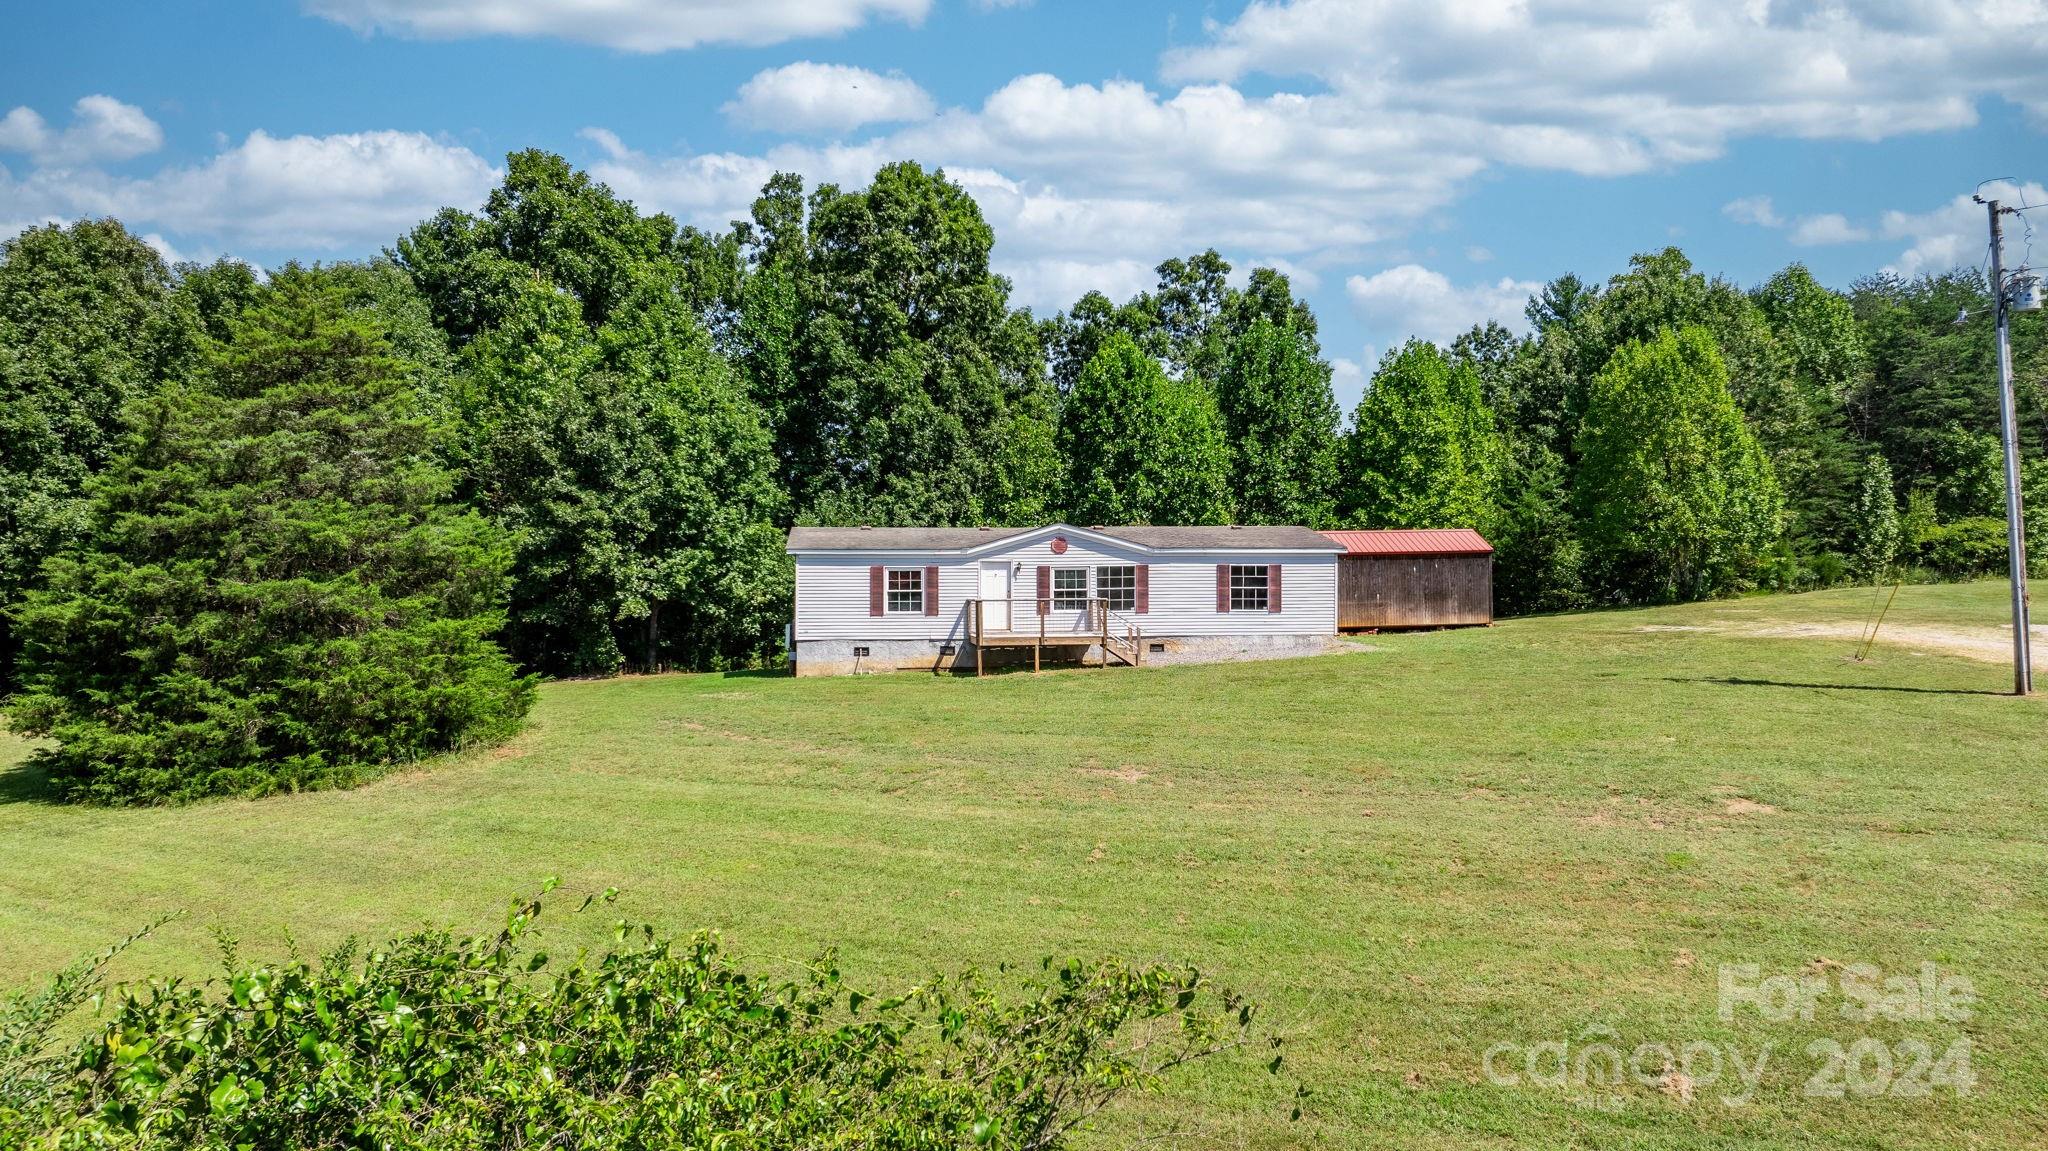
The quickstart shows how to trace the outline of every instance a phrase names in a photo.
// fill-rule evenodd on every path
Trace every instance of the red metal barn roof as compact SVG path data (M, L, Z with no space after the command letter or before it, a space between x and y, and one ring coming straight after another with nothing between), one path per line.
M1415 556L1488 555L1495 549L1476 531L1471 529L1430 529L1426 530L1382 530L1326 531L1319 534L1345 547L1347 555Z

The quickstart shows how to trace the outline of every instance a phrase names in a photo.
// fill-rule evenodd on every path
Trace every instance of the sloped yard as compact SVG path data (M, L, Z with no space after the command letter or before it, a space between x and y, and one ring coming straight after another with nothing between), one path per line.
M1291 1039L1286 1075L1268 1077L1255 1056L1208 1065L1105 1119L1105 1143L1178 1124L1193 1146L2015 1147L2048 1140L2048 700L2001 697L2007 670L1913 633L1999 634L2003 584L1905 589L1868 661L1852 660L1870 590L1514 621L1487 630L1375 637L1348 654L1262 664L954 679L682 676L549 685L529 731L511 746L404 772L359 791L131 812L49 806L27 768L0 769L0 982L14 987L173 908L191 913L124 958L126 968L212 969L210 925L227 927L251 950L282 949L287 927L307 949L429 922L482 927L509 897L556 873L570 890L621 887L629 913L682 931L712 925L763 967L839 944L843 968L878 986L965 964L1072 952L1189 958L1261 1000ZM1967 976L1975 995L1960 1018L1845 1021L1832 989L1808 1020L1718 1011L1721 987L1786 974L1829 990L1858 963L1891 975ZM1976 1080L1967 1098L1936 1076L1927 1095L1896 1089L1920 1042L1940 1057L1962 1039ZM1832 1041L1860 1053L1840 1098L1808 1094ZM1601 1044L1646 1064L1609 1088L1598 1073ZM1307 1118L1288 1124L1284 1096L1297 1080L1316 1092ZM605 925L561 919L557 950ZM1762 1069L1745 1094L1730 1053ZM1874 1079L1878 1046L1896 1067Z

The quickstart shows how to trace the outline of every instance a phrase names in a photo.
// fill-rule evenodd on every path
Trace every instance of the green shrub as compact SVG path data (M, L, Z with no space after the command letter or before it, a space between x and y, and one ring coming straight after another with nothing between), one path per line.
M1914 562L1933 569L1949 579L2004 573L2008 566L2007 525L2002 518L1970 517L1925 528L1914 542L1912 554Z
M61 797L104 802L141 802L350 784L380 766L510 734L530 705L533 689L490 639L502 624L512 544L503 530L451 502L453 477L435 461L442 434L426 416L382 333L318 273L288 272L233 324L230 341L210 348L206 387L172 387L136 405L127 453L94 485L90 521L77 548L44 567L45 584L17 611L24 689L10 711L16 729L56 741L37 755Z
M1807 562L1814 588L1832 587L1844 582L1850 574L1850 563L1846 556L1834 552L1824 551L1808 557Z
M709 935L675 943L623 921L603 955L581 953L560 968L528 945L541 902L514 902L502 932L463 939L428 930L367 951L348 945L320 962L242 963L227 940L224 974L200 986L162 978L116 990L90 1031L63 1055L49 1053L54 1026L92 991L95 963L72 968L47 991L0 1010L0 1146L80 1146L439 1149L506 1148L1051 1148L1121 1092L1151 1087L1170 1068L1242 1044L1252 1032L1254 1009L1184 967L1051 961L1009 1001L979 974L934 979L883 999L851 988L829 954L789 981L764 980L732 967Z

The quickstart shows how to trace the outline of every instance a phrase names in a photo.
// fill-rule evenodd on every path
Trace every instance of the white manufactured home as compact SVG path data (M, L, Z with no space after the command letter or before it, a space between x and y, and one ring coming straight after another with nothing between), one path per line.
M797 675L820 675L899 670L957 671L1058 660L1133 665L1305 654L1327 650L1337 634L1338 543L1302 527L1083 527L1055 524L1033 528L794 527L786 545L795 562L795 608L790 647Z

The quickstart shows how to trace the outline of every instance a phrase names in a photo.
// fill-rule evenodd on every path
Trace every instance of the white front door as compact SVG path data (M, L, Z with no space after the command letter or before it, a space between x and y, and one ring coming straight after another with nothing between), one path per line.
M992 632L1009 630L1011 626L1011 605L1013 570L1010 561L985 562L980 568L980 598L982 602L982 626Z

